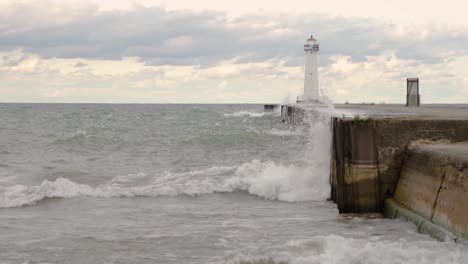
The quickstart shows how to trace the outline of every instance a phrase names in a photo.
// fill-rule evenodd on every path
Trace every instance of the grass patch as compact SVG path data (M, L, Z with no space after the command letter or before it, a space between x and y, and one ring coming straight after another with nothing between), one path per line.
M370 126L374 124L375 122L375 121L372 117L362 118L361 119L360 115L355 115L352 121L352 125L358 127Z

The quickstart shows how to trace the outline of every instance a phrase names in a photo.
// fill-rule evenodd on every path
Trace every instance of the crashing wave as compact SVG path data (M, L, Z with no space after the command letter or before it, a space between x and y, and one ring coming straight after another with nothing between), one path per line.
M262 117L266 115L272 115L276 113L272 112L253 112L242 110L244 111L240 111L232 113L226 113L225 112L224 117L251 117L253 118L258 117Z
M185 195L192 196L215 193L225 193L239 191L244 191L266 199L293 202L312 200L323 200L328 198L329 192L327 177L311 177L315 168L307 167L286 166L272 162L263 162L255 160L237 167L214 167L204 170L181 173L168 173L150 178L148 183L139 185L133 183L141 180L142 175L117 176L105 184L94 186L77 183L65 178L58 178L53 181L45 180L39 185L33 186L19 185L0 187L0 208L20 207L26 205L33 205L44 199L49 198L97 197L104 198L150 196L170 196Z

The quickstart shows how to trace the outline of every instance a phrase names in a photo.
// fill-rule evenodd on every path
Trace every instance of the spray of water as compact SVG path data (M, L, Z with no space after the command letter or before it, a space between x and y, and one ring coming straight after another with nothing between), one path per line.
M302 162L309 171L306 177L310 177L311 191L322 194L321 197L325 199L329 198L330 192L329 177L330 173L331 151L331 134L331 119L334 109L333 103L329 100L324 100L324 104L308 104L302 106L305 111L304 124L307 128L308 132L308 139L302 152Z

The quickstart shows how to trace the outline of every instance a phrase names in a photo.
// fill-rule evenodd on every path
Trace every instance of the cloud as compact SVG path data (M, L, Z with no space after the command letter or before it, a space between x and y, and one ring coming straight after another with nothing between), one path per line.
M458 67L461 65L468 65L468 56L459 57L449 63L431 64L430 66L420 61L413 59L403 59L396 56L394 52L388 52L380 55L367 57L366 61L354 61L348 56L338 56L334 57L331 64L322 68L320 72L322 83L331 93L333 98L338 101L365 102L373 102L378 103L384 101L388 103L400 102L404 102L404 97L406 90L406 77L419 77L420 81L422 98L424 103L451 102L465 102L468 98L464 93L468 83L463 81L468 79L468 68Z
M46 1L42 4L29 5L21 4L10 4L0 14L0 21L3 22L0 32L0 49L5 50L20 48L43 57L107 59L120 59L126 57L137 57L148 64L195 65L205 66L241 55L250 61L260 61L277 57L288 57L291 63L301 65L302 50L301 45L307 34L314 31L322 42L322 55L325 59L323 63L327 63L329 57L338 54L347 54L355 60L364 60L366 56L379 54L387 50L394 50L397 56L407 59L416 59L430 63L436 63L457 55L468 53L468 34L466 30L432 25L412 26L387 23L372 19L335 17L317 14L311 14L294 16L274 15L243 15L236 18L230 18L223 12L210 12L170 11L156 7L146 8L141 6L127 11L97 12L96 6L83 3L77 6L64 4L50 5L56 8L43 8L51 1ZM29 19L21 19L26 13Z
M41 0L37 1L17 0L19 1L5 1L0 4L0 32L5 33L11 33L26 32L35 29L46 27L52 27L72 25L92 16L98 11L98 5L85 1L70 0L64 1Z
M451 86L454 92L465 94L468 83L465 59L468 55L468 32L466 28L432 24L417 25L399 24L368 18L354 18L313 13L303 14L246 14L232 17L223 12L204 11L170 10L159 7L146 7L135 5L132 9L101 12L95 4L82 1L61 2L42 0L38 1L0 4L0 75L5 77L0 83L0 90L12 98L58 98L88 100L155 100L159 102L221 102L219 98L225 97L225 102L242 102L281 101L285 96L293 99L302 88L303 70L303 43L308 34L314 33L321 42L320 60L321 86L340 102L355 97L363 100L375 98L388 101L402 101L400 89L408 75L420 77L430 99L444 98L439 86ZM19 93L17 87L22 87Z
M78 61L80 62L76 62L74 65L75 68L80 68L88 66L89 65L85 63Z

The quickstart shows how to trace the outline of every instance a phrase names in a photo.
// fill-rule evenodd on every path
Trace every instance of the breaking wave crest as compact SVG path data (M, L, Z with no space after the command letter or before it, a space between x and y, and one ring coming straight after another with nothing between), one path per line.
M170 196L185 195L192 196L205 194L243 191L271 200L278 200L292 202L311 200L323 200L328 198L329 192L327 177L310 177L313 168L307 167L287 166L269 161L265 162L255 160L237 167L215 167L198 171L179 173L167 173L153 177L142 175L117 176L105 184L94 186L77 183L65 178L58 178L53 181L45 180L39 185L33 186L17 185L0 188L0 208L20 207L26 205L33 205L44 199L49 198L95 197L104 198L150 196Z
M225 112L224 117L251 117L253 118L258 117L262 117L268 115L277 115L277 113L275 112L253 112L242 110L244 111L240 111L232 113L226 113Z

